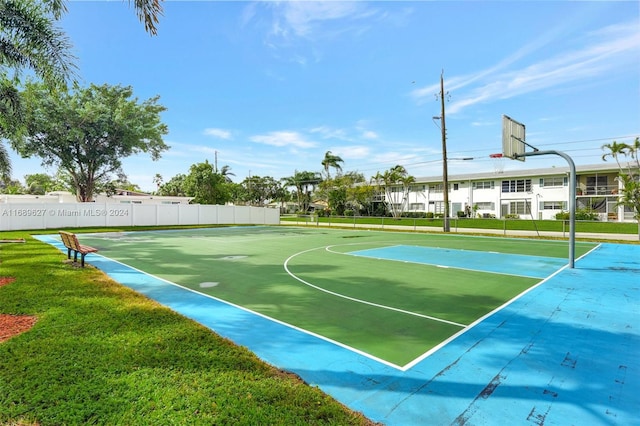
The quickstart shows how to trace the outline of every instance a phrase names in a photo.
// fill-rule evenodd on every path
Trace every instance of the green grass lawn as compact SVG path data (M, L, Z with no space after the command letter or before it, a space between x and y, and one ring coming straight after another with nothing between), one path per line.
M0 424L77 425L83 424L122 425L175 424L279 424L369 424L368 420L344 407L317 389L306 385L296 377L265 364L249 351L217 336L208 329L114 282L94 268L79 269L68 263L64 254L54 247L31 238L27 232L0 232L0 239L26 238L26 243L0 243L0 276L17 278L15 282L0 288L0 314L37 315L38 321L31 330L0 344Z
M462 229L469 228L476 229L542 231L569 232L569 225L567 221L555 220L547 220L513 219L507 220L501 219L451 218L449 227ZM418 227L443 228L443 219L405 218L394 219L387 217L314 217L313 219L308 216L297 217L293 216L282 216L281 221L307 221L320 224L369 225L381 226L386 225L405 226L409 228ZM576 221L576 232L595 233L630 234L638 234L638 224L627 222L608 222Z

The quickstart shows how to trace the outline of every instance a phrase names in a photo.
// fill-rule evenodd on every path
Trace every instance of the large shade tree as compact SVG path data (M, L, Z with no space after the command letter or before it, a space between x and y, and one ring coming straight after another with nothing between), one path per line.
M243 189L242 193L241 200L253 206L264 206L266 203L281 197L282 186L279 181L270 176L261 177L259 176L249 176L241 184Z
M58 190L62 191L66 190L65 184L55 176L51 176L43 173L37 173L33 174L25 175L25 180L27 193L32 194L43 195L49 192Z
M28 83L21 96L24 112L24 124L11 129L8 135L11 145L23 157L40 157L44 167L56 166L68 173L72 180L78 202L92 201L94 193L111 180L114 175L123 175L121 159L141 153L149 153L154 161L168 148L161 137L168 133L168 128L161 120L160 113L167 109L159 104L157 96L141 102L134 98L132 87L101 85L92 85L87 88L81 88L76 85L71 92L65 89L53 90L41 83Z
M159 184L156 194L162 196L186 196L186 191L184 187L184 183L186 179L186 174L179 174L172 177L169 181Z
M225 175L216 170L212 164L206 160L202 163L193 164L190 168L189 174L185 178L183 184L185 195L194 197L192 202L199 204L224 204L231 200L232 196L232 183L228 177L231 174L228 166L221 168L225 171Z
M331 214L344 215L346 209L350 208L359 212L361 206L354 198L354 189L366 181L363 173L350 171L343 174L339 173L336 177L327 179L320 183L317 195L321 198L327 201L327 206Z

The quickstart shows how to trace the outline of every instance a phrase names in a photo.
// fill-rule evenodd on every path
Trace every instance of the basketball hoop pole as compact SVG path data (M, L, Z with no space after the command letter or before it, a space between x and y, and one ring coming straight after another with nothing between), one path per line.
M576 170L575 165L570 156L562 152L553 150L542 151L536 150L533 152L526 152L515 155L516 159L519 157L523 157L545 155L557 155L562 157L568 162L570 169L569 187L570 191L569 198L569 209L570 217L569 222L570 226L569 233L569 268L574 268L575 258L575 222L576 200Z

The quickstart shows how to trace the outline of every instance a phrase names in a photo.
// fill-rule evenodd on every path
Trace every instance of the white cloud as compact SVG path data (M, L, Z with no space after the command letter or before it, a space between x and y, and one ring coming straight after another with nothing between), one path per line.
M495 123L491 121L474 121L470 123L472 124L471 125L475 127L490 126L496 125L495 124Z
M314 1L288 1L279 4L280 18L275 21L272 28L273 33L277 35L287 36L292 32L295 36L308 38L312 36L318 24L323 22L342 19L356 15L362 8L362 4L357 2Z
M227 140L231 139L232 135L230 131L224 129L216 128L208 128L204 130L204 134L208 136L210 136L221 139Z
M358 145L356 146L345 146L331 149L331 151L345 160L352 160L365 159L369 158L371 152L371 148L367 146Z
M361 135L363 139L378 139L379 137L377 133L373 131L369 130L364 130Z
M349 140L346 132L344 129L332 128L328 126L319 126L308 130L312 133L316 133L321 135L323 139L332 139Z
M604 79L608 72L630 66L637 70L638 66L637 58L640 54L640 28L635 22L608 26L588 35L587 42L582 48L558 52L556 55L516 69L510 68L514 63L523 61L528 55L542 46L552 42L550 35L557 35L558 31L554 30L509 56L494 66L472 75L446 78L445 91L456 91L456 98L447 109L450 115L475 104L501 99L507 99L537 91L561 87L571 83L577 83L600 76ZM420 101L427 96L431 97L440 92L439 83L411 91L411 96ZM467 87L471 88L465 93Z
M254 142L273 146L282 147L311 148L315 147L317 143L306 140L304 136L297 132L291 131L274 131L264 135L256 135L251 137L250 140Z

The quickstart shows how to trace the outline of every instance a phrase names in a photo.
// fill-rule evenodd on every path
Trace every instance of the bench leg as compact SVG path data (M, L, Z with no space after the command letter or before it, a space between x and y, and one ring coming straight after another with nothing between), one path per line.
M76 251L74 251L74 262L78 262L77 261L78 252Z
M84 267L85 254L86 255L85 253L81 253L81 267L85 268Z
M71 257L71 250L72 249L68 248L68 259L72 258Z

